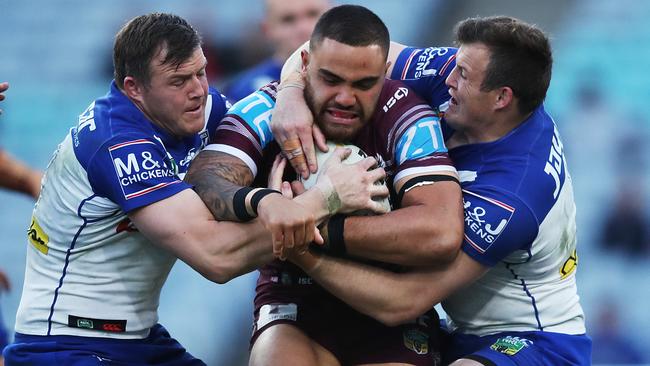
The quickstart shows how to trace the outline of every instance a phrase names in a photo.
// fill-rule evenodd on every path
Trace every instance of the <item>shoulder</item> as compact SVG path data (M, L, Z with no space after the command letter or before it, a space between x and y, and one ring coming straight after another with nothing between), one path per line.
M497 186L489 185L476 185L462 190L465 221L465 231L463 248L466 253L483 264L492 266L515 250L524 248L530 245L538 233L539 223L530 206L515 193Z
M458 49L451 47L429 47L425 48L411 47L406 47L400 53L395 63L391 76L392 79L405 80L410 80L437 76L447 74L455 65L455 56Z

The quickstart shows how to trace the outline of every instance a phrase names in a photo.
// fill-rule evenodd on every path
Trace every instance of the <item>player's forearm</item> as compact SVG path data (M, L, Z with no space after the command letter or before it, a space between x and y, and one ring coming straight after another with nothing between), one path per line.
M34 197L38 196L40 185L40 181L41 173L30 168L21 162L14 159L4 151L0 149L0 187L28 194Z
M272 246L270 233L256 220L247 223L221 222L215 220L195 192L187 189L172 196L137 209L129 213L129 217L138 229L151 243L167 250L212 281L222 283L272 260Z
M407 322L426 312L440 300L433 292L426 290L431 287L430 276L427 272L418 272L398 274L378 268L338 258L322 256L318 262L312 262L301 265L300 261L296 261L304 270L322 286L334 295L360 312L368 315L390 326Z
M281 81L283 82L294 72L300 72L302 63L301 56L301 51L309 49L309 41L307 41L295 51L291 55L285 62L282 69L281 74Z
M221 245L212 246L207 250L209 261L203 265L214 282L225 283L232 279L256 269L270 262L274 258L272 248L271 235L257 220L247 223L219 222L218 227L214 234L218 238L211 241L221 241Z
M432 207L423 205L402 208L380 216L354 216L346 218L344 230L344 238L347 252L354 256L385 262L409 266L434 266L443 265L454 259L459 250L462 237L462 219L450 213L446 213L439 207Z
M233 198L235 194L241 187L250 185L253 181L253 177L248 166L239 159L220 152L208 151L202 151L193 161L188 172L185 177L185 181L193 185L194 189L216 219L221 220L239 221L235 213L233 205Z
M331 215L327 202L327 199L324 195L318 188L315 187L294 198L293 200L298 203L305 207L308 211L312 213L314 217L316 223L319 224Z

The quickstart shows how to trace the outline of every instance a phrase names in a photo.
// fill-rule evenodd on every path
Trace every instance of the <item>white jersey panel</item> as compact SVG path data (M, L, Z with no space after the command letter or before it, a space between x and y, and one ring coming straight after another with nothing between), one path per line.
M584 318L577 294L575 275L576 255L576 240L575 207L570 178L566 180L555 204L539 227L539 232L529 251L519 250L514 252L490 269L486 275L471 285L459 291L443 302L443 307L448 315L448 326L453 331L481 336L508 331L528 331L541 330L569 334L585 334Z
M173 256L148 242L141 234L133 229L126 215L118 205L105 198L95 195L88 181L86 172L78 162L73 151L72 140L69 134L59 148L46 172L43 191L34 211L27 256L27 267L25 285L17 316L16 331L20 333L40 335L72 335L120 338L141 338L148 335L149 328L157 322L157 309L160 290L175 260ZM127 331L122 333L104 332L75 327L68 327L69 316L87 319L126 320ZM31 242L39 240L45 243L38 247Z

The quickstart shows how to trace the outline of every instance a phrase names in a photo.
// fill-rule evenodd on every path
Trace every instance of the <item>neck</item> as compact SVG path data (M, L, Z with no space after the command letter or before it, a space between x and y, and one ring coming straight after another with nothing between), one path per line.
M469 128L456 130L447 143L447 147L452 148L468 144L487 143L495 141L503 137L509 133L530 117L533 112L523 115L518 114L509 116L507 115L499 116L483 123L479 123Z

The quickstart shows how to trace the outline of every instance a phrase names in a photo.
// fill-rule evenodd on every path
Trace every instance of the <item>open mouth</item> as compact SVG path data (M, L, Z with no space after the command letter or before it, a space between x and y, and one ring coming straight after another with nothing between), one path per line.
M326 111L329 116L337 123L347 124L351 123L355 121L359 118L359 114L353 111L342 110L338 109L330 108L326 110Z

